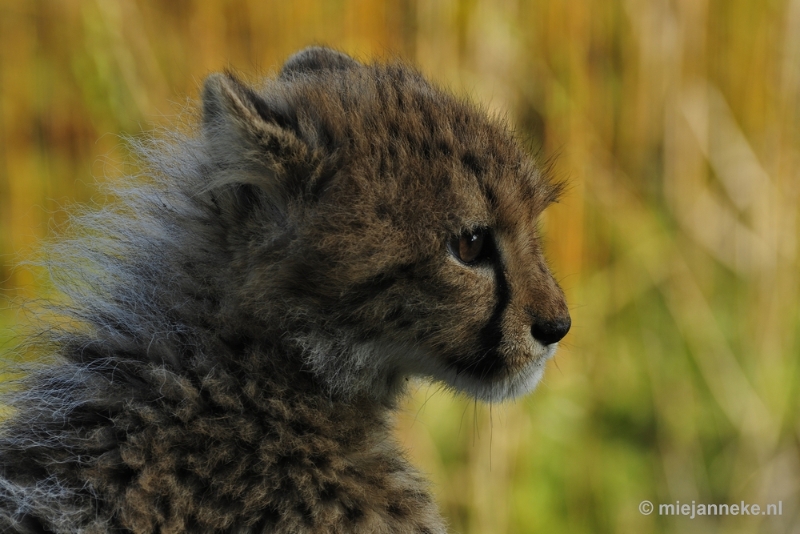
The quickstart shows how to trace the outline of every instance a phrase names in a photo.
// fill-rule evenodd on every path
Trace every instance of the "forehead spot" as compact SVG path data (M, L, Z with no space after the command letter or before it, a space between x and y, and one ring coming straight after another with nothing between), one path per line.
M497 210L499 206L498 205L498 200L497 195L494 189L491 185L484 183L482 187L483 194L492 210Z
M470 172L475 175L480 176L484 174L485 168L484 164L478 157L475 153L471 151L467 151L462 155L461 160L462 165Z

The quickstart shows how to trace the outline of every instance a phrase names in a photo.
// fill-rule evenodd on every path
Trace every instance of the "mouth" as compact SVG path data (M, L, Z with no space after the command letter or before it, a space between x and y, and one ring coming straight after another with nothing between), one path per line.
M496 402L514 399L533 391L543 376L547 361L553 357L557 349L557 343L543 345L533 339L531 346L526 350L513 350L510 355L501 353L499 347L475 359L450 358L442 372L436 374L435 378L440 379L454 389L486 402Z
M366 344L355 351L361 355L353 363L362 371L372 370L379 373L380 369L392 369L391 376L411 376L424 377L444 384L450 389L484 402L499 402L517 398L533 391L543 376L547 362L556 352L557 344L543 345L531 337L527 342L512 345L506 344L478 356L445 356L429 347L416 346L403 343L379 342ZM382 360L382 365L361 369L368 362L374 362ZM366 373L373 378L378 378L372 374Z

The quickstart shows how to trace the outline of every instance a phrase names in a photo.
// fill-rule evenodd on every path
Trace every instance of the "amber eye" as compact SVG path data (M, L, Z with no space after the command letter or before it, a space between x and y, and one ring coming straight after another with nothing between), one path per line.
M460 236L455 236L449 241L448 245L451 252L457 259L466 264L473 264L484 258L487 254L487 229L477 229L462 233Z

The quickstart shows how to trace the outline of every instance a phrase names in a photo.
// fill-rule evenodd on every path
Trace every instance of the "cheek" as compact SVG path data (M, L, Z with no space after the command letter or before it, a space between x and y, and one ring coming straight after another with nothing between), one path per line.
M432 282L431 287L437 297L428 302L436 302L429 311L430 315L424 326L424 341L439 350L465 352L474 349L481 331L491 318L496 301L493 276L490 271L469 270L459 265L447 266L442 269L442 276Z
M498 347L498 354L502 356L509 371L513 372L528 364L532 357L540 356L544 348L536 342L531 334L530 321L526 312L513 304L508 307L501 324L502 332L502 340Z
M529 314L518 301L512 301L509 305L503 319L503 325L504 337L512 341L520 343L529 341L531 328L531 319Z

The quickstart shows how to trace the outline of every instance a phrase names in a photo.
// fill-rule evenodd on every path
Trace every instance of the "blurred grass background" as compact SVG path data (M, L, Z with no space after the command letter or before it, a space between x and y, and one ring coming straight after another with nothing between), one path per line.
M312 43L329 44L361 58L400 56L417 64L430 78L505 115L544 158L555 158L554 173L570 181L569 193L543 220L549 256L571 304L574 326L536 393L507 405L482 406L421 385L399 420L398 435L417 464L432 477L438 499L455 533L800 533L800 433L798 204L800 189L800 0L393 0L268 1L132 0L0 0L0 281L6 304L44 292L33 273L13 267L64 219L64 206L96 197L96 181L124 179L124 167L135 163L118 134L135 135L176 122L208 73L229 67L254 76L272 73L289 54ZM657 503L782 503L783 516L700 518L644 516L637 509L644 498ZM8 304L0 313L0 342L22 318Z

